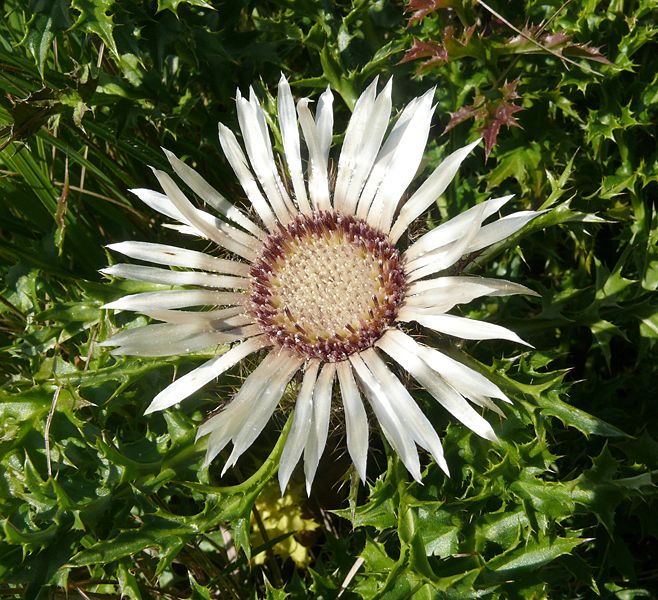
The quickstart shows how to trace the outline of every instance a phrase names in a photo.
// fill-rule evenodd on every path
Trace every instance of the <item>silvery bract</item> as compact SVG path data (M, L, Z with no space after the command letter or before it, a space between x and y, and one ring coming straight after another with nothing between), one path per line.
M291 380L301 372L294 417L280 461L279 480L283 491L302 454L309 491L326 443L334 386L339 389L344 412L348 451L361 478L365 480L368 449L368 421L364 397L386 438L416 481L422 479L417 446L426 449L445 472L449 473L438 434L388 364L397 363L457 419L481 437L495 441L495 431L473 406L498 410L491 399L510 402L503 392L483 375L404 333L405 324L412 321L439 333L471 340L502 339L523 343L514 332L497 325L448 314L453 307L485 295L532 294L526 287L503 280L441 274L463 257L507 238L536 216L535 211L519 212L485 223L510 200L510 196L485 201L423 235L405 249L396 245L408 226L440 197L477 141L449 155L406 201L401 200L419 168L430 129L434 89L408 103L390 130L391 82L378 94L375 80L360 96L346 130L333 184L328 169L333 129L332 92L322 93L313 116L306 98L294 105L288 82L282 77L278 90L278 123L283 145L285 168L279 171L264 113L252 89L248 99L237 94L237 112L245 150L230 129L219 124L220 144L252 207L248 213L232 204L188 166L167 151L172 170L218 217L195 207L167 172L153 171L165 194L145 189L132 190L147 205L176 222L175 230L214 242L229 259L176 247L144 242L123 242L109 246L117 253L161 267L119 263L102 271L108 275L172 286L170 290L129 295L107 305L108 309L138 311L162 323L126 330L106 341L116 353L144 356L175 355L216 348L218 355L169 385L152 400L147 413L171 408L253 353L263 353L259 366L248 376L229 405L202 425L197 436L208 436L207 464L232 442L224 470L233 465L263 430Z

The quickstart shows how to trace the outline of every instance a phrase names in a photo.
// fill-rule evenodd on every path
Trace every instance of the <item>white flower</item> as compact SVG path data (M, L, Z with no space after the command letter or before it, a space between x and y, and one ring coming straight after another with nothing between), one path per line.
M495 431L473 406L497 409L491 399L510 400L485 376L404 333L404 324L412 321L439 333L472 340L501 339L524 343L515 333L500 326L448 314L453 307L485 295L531 294L526 287L508 281L441 274L463 257L509 237L539 213L517 212L484 225L511 197L486 200L422 236L405 250L396 245L408 226L441 196L462 162L479 140L449 155L407 201L401 201L419 166L429 133L433 109L434 89L408 103L387 135L391 111L391 81L377 95L376 80L360 96L346 130L333 186L327 167L333 132L332 92L328 89L320 97L314 117L305 98L294 104L288 83L282 76L278 90L278 121L284 149L285 171L279 172L264 113L252 89L248 99L237 94L237 113L247 155L229 128L219 124L220 144L254 210L252 215L234 206L196 172L167 151L167 157L177 176L221 218L194 207L168 173L153 170L165 194L145 189L132 190L147 205L177 222L175 230L207 239L234 256L230 260L195 251L147 242L123 242L109 246L116 252L163 268L119 263L102 271L108 275L169 285L177 289L129 295L109 304L105 308L137 311L163 323L123 331L106 342L116 353L156 357L216 348L222 352L167 387L154 398L146 413L163 410L180 402L254 352L264 353L259 366L249 375L232 401L200 427L198 437L208 436L207 465L232 441L232 450L223 471L232 466L262 431L294 376L302 372L293 421L280 461L279 480L283 491L302 454L309 491L326 443L333 390L337 383L344 410L348 451L361 478L365 479L368 448L368 420L362 397L366 398L386 438L416 481L422 479L417 446L426 449L445 472L449 473L438 434L388 364L393 361L413 376L444 408L476 434L495 441ZM308 152L305 181L299 127Z

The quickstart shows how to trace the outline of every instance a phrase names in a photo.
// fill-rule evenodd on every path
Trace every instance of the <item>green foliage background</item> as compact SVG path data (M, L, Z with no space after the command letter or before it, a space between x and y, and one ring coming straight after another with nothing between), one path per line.
M491 2L491 7L519 28L532 24L572 36L572 65L534 46L509 41L517 35L479 3L454 0L410 28L403 4L395 1L100 0L3 0L0 4L0 267L3 279L0 301L0 598L336 598L345 581L344 598L644 598L658 595L658 419L656 358L658 263L658 157L655 141L658 100L658 31L654 0ZM505 80L518 79L519 128L502 128L490 158L476 151L425 223L428 228L491 194L516 193L515 208L553 208L518 236L469 268L472 272L516 279L541 293L541 299L490 300L470 305L465 313L508 325L537 348L524 352L508 343L467 343L450 351L486 371L515 401L489 417L503 443L494 447L450 420L417 389L416 396L442 435L453 477L447 479L428 461L422 486L412 482L372 431L368 488L351 483L338 414L330 445L339 449L325 458L311 499L293 490L293 503L317 529L295 534L307 548L307 565L296 567L274 545L295 532L250 516L255 502L266 507L286 416L285 410L235 471L220 479L221 461L201 470L203 448L193 442L196 425L237 387L244 374L236 370L176 409L144 417L142 413L156 391L199 360L114 358L97 343L120 326L144 323L143 317L103 312L100 305L136 288L134 283L103 281L96 271L112 260L102 245L127 239L177 242L126 190L156 185L146 165L167 168L158 146L167 147L193 165L227 196L240 202L241 193L216 143L217 121L235 128L234 91L252 85L262 98L274 91L281 71L289 77L295 95L316 94L330 84L336 92L337 131L342 131L358 94L373 77L395 75L395 106L436 84L438 109L427 158L427 170L473 135L479 124L468 121L441 135L450 115L479 95L494 101ZM417 39L438 43L449 24L459 33L475 24L470 42L452 44L447 62L418 71L418 61L398 64ZM589 60L574 44L599 47L611 64ZM268 550L264 564L250 564L249 556Z

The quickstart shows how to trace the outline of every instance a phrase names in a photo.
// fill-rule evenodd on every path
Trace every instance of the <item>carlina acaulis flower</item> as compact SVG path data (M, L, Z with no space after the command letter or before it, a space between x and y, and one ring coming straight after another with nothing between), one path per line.
M502 339L525 344L515 333L501 326L449 314L450 309L484 295L534 294L528 288L508 281L463 275L441 275L461 259L515 233L539 213L525 210L485 223L511 199L511 195L485 201L431 230L404 249L398 242L408 226L440 197L478 140L450 154L403 203L402 198L418 170L428 137L433 110L434 88L409 103L389 130L392 81L378 93L376 78L357 100L339 155L335 183L330 183L328 168L333 129L332 92L328 89L320 96L314 116L305 97L295 106L288 82L282 75L278 89L278 124L282 139L284 167L279 171L265 115L252 89L248 99L237 93L237 112L246 154L233 132L220 123L218 140L253 209L247 212L235 206L172 153L165 151L174 172L216 215L195 207L168 173L153 170L165 194L146 189L131 190L149 206L176 222L173 228L216 244L230 259L172 246L142 242L122 242L109 247L125 256L161 267L119 263L102 271L108 275L168 285L173 289L125 296L104 307L139 312L161 322L124 331L105 341L119 355L163 356L215 349L218 355L178 379L155 396L146 413L164 410L177 404L254 352L263 357L227 406L199 427L198 437L208 436L207 464L232 442L224 471L238 460L262 432L292 379L302 372L293 421L280 459L279 480L282 492L303 453L307 490L311 488L327 438L334 386L338 387L344 410L348 451L361 478L365 480L368 449L368 418L362 397L366 398L385 436L415 480L422 479L417 445L429 452L444 472L449 473L437 432L388 364L397 362L450 413L479 436L496 441L494 430L473 406L499 410L492 399L510 402L504 393L484 375L410 336L403 328L412 321L441 334L471 340ZM306 150L302 160L302 136Z

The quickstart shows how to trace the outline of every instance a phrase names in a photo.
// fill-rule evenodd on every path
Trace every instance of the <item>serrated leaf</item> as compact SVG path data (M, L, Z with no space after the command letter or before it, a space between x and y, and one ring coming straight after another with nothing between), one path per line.
M78 11L80 13L73 26L83 31L97 35L115 56L119 58L119 53L116 46L113 33L114 29L113 14L110 12L115 3L115 0L71 0L71 8Z
M9 518L2 519L2 525L6 541L10 544L21 545L27 550L44 547L57 538L58 530L58 525L52 524L42 530L29 532L30 531L22 531L17 527L11 523Z
M162 553L178 548L183 541L192 538L196 533L196 528L158 518L147 518L139 529L122 532L111 540L97 544L76 554L72 559L72 564L79 566L98 564L121 559L143 551L148 548L158 548Z
M386 477L379 479L372 488L368 502L358 507L353 511L349 509L341 509L333 511L347 520L351 520L354 527L366 525L372 526L381 531L395 526L397 522L396 511L397 500L396 502L397 491L393 479L389 465Z
M428 60L424 61L418 70L424 70L432 66L436 66L444 64L448 62L448 53L444 45L436 42L418 40L414 38L414 43L410 49L406 51L403 57L399 62L400 65L410 61L422 58L427 58Z
M505 42L503 46L505 51L521 54L528 53L541 53L550 50L560 55L584 58L608 65L614 64L602 54L599 48L585 44L573 42L572 36L564 32L551 32L540 34L539 26L532 26L523 28L523 36L519 35ZM531 42L533 38L536 43Z
M615 132L633 127L639 124L634 115L629 105L619 107L617 112L612 112L606 109L590 110L588 121L586 128L586 141L591 145L595 152L599 152L601 145L604 140L609 140L615 143Z
M522 147L518 147L501 155L496 156L498 163L487 175L486 182L489 189L496 189L508 178L514 178L520 185L524 193L528 193L530 188L528 181L532 175L540 166L542 158L542 151L539 145L534 141Z
M45 60L55 38L58 33L70 27L71 23L66 0L34 0L29 8L32 16L26 26L25 36L20 43L26 46L36 61L40 73L43 78Z
M513 102L520 98L517 89L520 79L509 82L505 82L498 91L500 96L494 99L481 95L477 95L472 105L462 107L457 111L451 114L451 119L444 131L446 132L468 119L474 118L478 126L478 131L482 136L485 143L485 158L488 158L497 140L501 127L521 127L514 115L525 109Z
M449 8L453 5L451 0L410 0L405 8L405 12L414 12L409 18L409 26L413 25L422 21L425 17L442 8Z
M190 571L188 573L189 580L192 593L189 600L211 600L211 592L207 587L202 585L198 583Z
M157 11L158 13L167 9L177 15L177 11L180 4L185 4L209 9L214 10L214 7L205 0L158 0L158 6Z
M537 541L533 540L525 546L507 554L498 556L487 562L486 567L498 574L508 576L512 573L516 573L520 571L530 571L538 568L565 554L570 553L573 549L588 540L584 538L561 538L553 539L546 537Z
M459 526L453 523L453 516L448 512L441 509L442 503L429 501L421 502L410 496L406 495L401 502L404 512L400 516L400 523L398 527L398 533L402 541L412 539L414 535L418 535L423 545L427 556L435 555L445 558L457 552L459 537Z
M291 595L285 591L285 588L280 589L273 586L265 576L266 593L265 598L267 600L284 600Z
M586 435L596 435L617 438L621 438L628 437L628 435L616 427L599 418L566 403L561 400L554 394L546 395L541 394L535 397L535 399L542 410L542 414L553 416L557 418L564 424L568 426L573 427Z
M513 115L525 109L513 102L521 97L516 91L519 81L518 77L516 80L504 84L501 89L501 97L499 101L490 103L487 107L487 116L479 129L482 134L485 144L485 159L489 156L496 143L500 130L502 126L511 127L520 127L517 118Z
M658 310L652 315L648 316L641 319L640 328L640 333L642 337L654 339L658 339Z
M512 547L517 544L522 530L530 527L530 522L523 510L518 510L511 512L507 511L486 516L482 525L478 526L478 531L477 536L487 541L496 543L504 547Z
M619 337L627 341L629 341L625 333L615 324L605 319L601 319L596 322L591 324L590 328L595 340L593 347L601 349L609 368L611 364L612 356L610 345L612 338Z
M521 478L510 485L510 491L526 501L540 514L556 520L570 516L574 511L574 501L572 490L563 484L543 481L524 473Z
M357 585L357 589L364 598L380 598L388 600L401 600L405 598L413 598L416 593L423 594L427 591L421 591L428 583L424 573L419 573L412 569L409 563L410 547L406 546L401 550L399 559L395 561L389 557L383 544L367 539L365 547L361 555L365 560L367 569L376 579L375 590L370 586L368 592L361 591ZM422 560L427 561L422 551ZM419 553L415 553L416 558Z
M122 597L128 598L131 600L142 600L142 597L137 580L131 569L131 564L126 561L120 561L117 567L117 578L120 592Z

